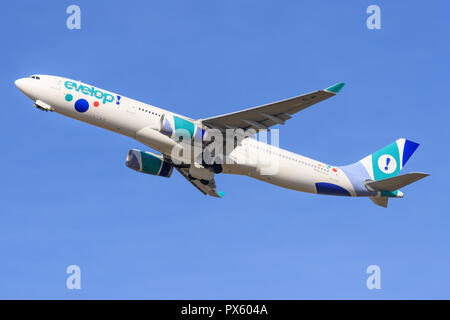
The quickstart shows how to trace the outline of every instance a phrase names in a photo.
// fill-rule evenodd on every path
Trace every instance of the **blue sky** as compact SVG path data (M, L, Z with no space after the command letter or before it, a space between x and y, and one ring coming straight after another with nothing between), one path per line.
M117 299L338 299L450 298L448 287L450 280L448 189L448 96L449 81L448 2L352 1L131 1L18 1L3 4L4 14L0 23L2 44L0 73L3 110L0 203L0 298ZM52 113L40 112L14 85L14 80L34 73L51 74L74 78L194 118L213 116L313 91L343 80L347 85L339 95L298 114L280 129L280 147L336 165L350 164L401 137L422 143L403 171L425 171L432 176L404 189L405 199L391 199L388 210L376 206L370 200L320 196L286 190L245 177L217 175L219 189L227 192L223 200L203 196L177 173L168 179L138 174L125 167L125 155L130 148L146 148L134 140ZM72 3L81 6L82 30L67 30L65 8ZM79 264L82 274L82 290L66 290L66 266ZM381 7L382 30L366 29L366 7L374 3ZM381 266L381 290L366 289L366 267L373 264Z

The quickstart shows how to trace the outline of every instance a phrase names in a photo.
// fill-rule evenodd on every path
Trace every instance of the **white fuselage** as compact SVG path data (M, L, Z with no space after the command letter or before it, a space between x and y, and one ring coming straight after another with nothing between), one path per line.
M170 156L172 142L169 137L148 138L148 133L159 129L162 115L173 115L190 121L194 120L148 104L132 99L77 81L60 77L44 75L36 75L35 78L25 78L17 80L16 84L21 91L43 108L133 138L164 154ZM222 173L246 175L285 188L312 193L316 193L316 183L329 183L341 185L348 190L353 190L351 183L343 172L339 169L326 164L250 138L247 138L231 152L230 157L236 162L232 164L224 164ZM84 111L83 106L76 109L75 102L81 99L87 101L88 109ZM245 157L249 154L256 156L257 160L249 166Z

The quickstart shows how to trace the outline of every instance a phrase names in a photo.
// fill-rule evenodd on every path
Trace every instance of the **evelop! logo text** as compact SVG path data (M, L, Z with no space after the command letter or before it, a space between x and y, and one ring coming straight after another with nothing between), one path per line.
M94 87L89 87L70 81L66 81L64 84L67 89L70 90L74 90L78 92L82 92L83 94L92 96L102 101L103 105L107 102L110 102L109 103L114 101L114 96L112 95L97 89Z

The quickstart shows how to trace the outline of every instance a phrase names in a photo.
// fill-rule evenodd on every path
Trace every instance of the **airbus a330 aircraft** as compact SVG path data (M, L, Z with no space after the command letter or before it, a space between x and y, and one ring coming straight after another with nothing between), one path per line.
M222 198L223 193L216 191L215 174L222 173L244 175L286 188L311 193L355 197L368 197L376 204L387 208L388 198L402 198L403 194L399 189L429 175L422 173L412 173L397 175L420 144L403 138L396 141L355 163L345 166L332 166L247 137L234 144L231 150L224 151L232 163L225 162L208 164L204 161L197 161L193 157L191 163L175 161L173 151L179 143L180 132L187 133L187 138L193 140L203 140L205 133L212 129L224 132L228 129L254 129L254 133L284 123L291 118L293 114L335 95L342 89L345 83L339 83L322 90L253 108L208 118L196 120L119 95L75 80L49 75L33 75L15 81L15 85L28 97L34 101L34 106L43 111L51 111L128 136L160 152L159 154L134 149L129 151L126 160L126 165L136 171L163 177L170 177L174 167L198 189L204 194ZM263 171L267 164L264 159L277 162L277 170L268 174ZM249 163L245 158L247 154L258 155L256 162Z

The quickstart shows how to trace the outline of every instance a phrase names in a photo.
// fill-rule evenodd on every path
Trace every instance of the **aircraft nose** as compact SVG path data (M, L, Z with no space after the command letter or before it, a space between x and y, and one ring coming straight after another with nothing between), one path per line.
M19 80L18 78L15 82L16 87L23 92L24 91L25 83L25 79L21 78Z
M17 79L15 82L16 87L24 94L28 97L33 100L35 99L33 90L33 86L31 82L30 84L30 79L26 78L19 78L21 79Z

